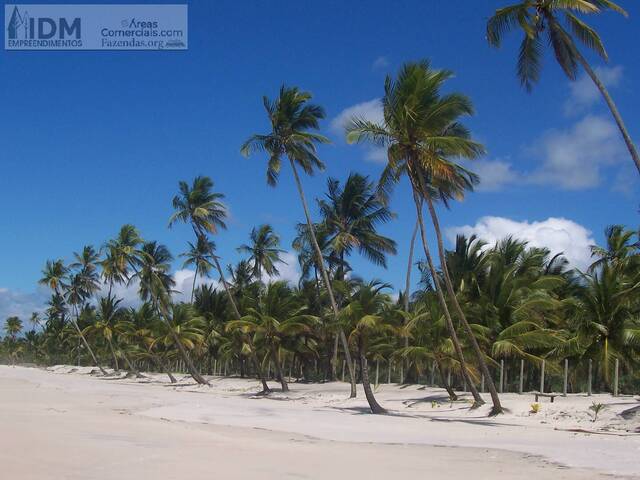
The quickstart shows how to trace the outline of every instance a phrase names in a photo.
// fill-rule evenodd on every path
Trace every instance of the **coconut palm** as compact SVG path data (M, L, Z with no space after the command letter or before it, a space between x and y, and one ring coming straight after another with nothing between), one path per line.
M37 283L47 286L54 292L59 294L65 283L64 281L69 269L63 264L65 263L61 259L56 260L47 260L44 268L42 271L42 276Z
M183 264L183 268L194 266L195 269L190 302L193 303L196 284L196 281L199 275L203 277L209 277L211 269L215 266L212 264L213 254L215 250L215 244L203 237L198 237L195 245L188 241L189 249L187 252L180 254L180 257L186 258Z
M184 180L179 183L180 194L174 197L173 204L175 211L169 219L169 228L177 222L189 224L192 228L197 239L202 238L208 242L207 234L216 234L219 229L226 228L225 220L227 211L222 201L224 194L213 192L213 182L207 177L196 177L193 181L191 187ZM229 285L225 277L217 255L211 255L230 303L231 307L236 319L240 319L241 315ZM266 380L262 372L261 366L254 351L252 356L266 393L268 390Z
M370 337L374 334L394 329L389 320L388 310L393 306L390 297L381 291L392 287L376 280L369 283L358 285L354 291L350 294L346 305L341 312L341 319L349 332L349 338L357 347L358 356L364 391L373 414L383 414L387 411L376 401L369 379L367 355L370 344Z
M69 268L77 271L81 280L84 284L83 288L87 293L89 298L100 289L99 277L97 269L98 262L100 257L93 247L93 246L88 245L83 247L83 250L79 253L73 252L74 260L69 266Z
M139 267L131 279L135 278L139 279L139 290L138 294L142 301L146 302L154 299L154 289L158 289L164 292L172 292L175 282L170 274L170 264L173 259L172 255L166 246L155 241L143 242L140 252Z
M621 116L614 102L605 86L578 48L576 40L606 61L609 58L599 34L578 16L582 14L597 14L610 10L628 16L624 10L611 0L524 0L519 3L498 9L487 23L487 38L490 44L496 47L500 46L504 35L512 29L521 29L524 35L521 45L518 59L517 74L522 85L529 91L539 79L542 61L543 45L545 38L551 47L558 63L570 80L575 80L580 65L599 90L608 106L622 135L633 161L640 173L640 157Z
M388 161L380 180L380 189L383 195L388 196L393 186L405 173L409 178L416 208L423 248L438 297L448 322L462 369L477 405L484 403L466 369L462 351L457 339L449 311L428 245L422 214L423 203L428 205L435 231L445 287L472 346L487 383L493 404L493 414L502 412L498 394L480 348L454 294L447 271L442 237L433 204L436 199L447 203L451 197L460 196L477 181L476 176L459 165L451 162L448 158L455 157L475 158L484 151L482 146L470 139L467 131L458 121L461 116L471 114L473 110L470 100L466 96L456 93L441 95L443 83L453 75L450 71L432 69L427 61L416 63L407 63L401 70L395 80L388 76L385 82L385 93L382 101L383 105L384 121L381 125L359 118L353 118L347 126L347 141L352 142L369 141L388 148Z
M275 367L277 377L281 384L283 393L289 390L282 368L279 352L282 343L286 337L296 336L310 332L312 325L318 322L318 318L307 313L307 308L302 306L286 282L282 281L269 283L264 294L259 297L252 307L247 308L247 314L238 320L228 322L225 328L229 331L239 330L255 336L254 342L263 344Z
M11 340L15 342L17 336L21 333L23 326L22 320L16 316L10 316L5 321L4 329L5 333Z
M315 132L319 127L319 121L326 116L322 107L309 103L313 95L298 88L283 85L275 102L263 96L263 103L270 122L271 130L268 134L253 134L241 147L241 152L245 157L256 151L264 151L269 156L266 175L269 186L276 186L280 173L282 160L285 156L291 167L304 212L309 234L326 289L328 293L334 317L337 323L339 311L314 229L301 181L298 172L298 167L310 176L317 170L324 170L325 166L317 155L316 144L329 143L327 138ZM355 375L346 337L341 330L339 334L343 346L351 381L351 398L356 396Z
M639 266L637 253L640 247L640 241L637 240L638 233L631 230L627 230L621 225L612 225L607 227L605 231L606 247L595 245L591 246L591 256L597 259L589 266L589 271L593 272L599 268L606 264L622 273L632 270L637 270Z
M321 214L323 218L322 227L326 232L328 242L334 256L340 259L337 275L337 279L344 280L345 272L345 257L349 257L354 249L373 263L386 268L386 255L396 253L396 242L376 232L378 226L391 220L395 216L385 204L376 191L374 183L369 181L368 177L355 173L350 174L343 187L338 180L332 178L328 179L326 198L318 200Z
M280 239L271 226L265 223L257 228L253 228L250 234L251 245L243 244L237 248L238 252L250 255L248 259L253 267L253 276L257 281L261 281L263 271L270 277L275 277L280 275L276 265L282 262L280 255L286 251L279 249Z

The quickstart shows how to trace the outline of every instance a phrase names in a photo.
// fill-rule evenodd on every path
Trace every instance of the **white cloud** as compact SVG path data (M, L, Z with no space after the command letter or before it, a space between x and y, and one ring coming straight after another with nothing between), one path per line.
M378 56L374 61L371 67L375 70L380 69L384 69L390 65L389 61L387 57L385 56Z
M603 116L588 115L570 128L566 130L554 130L546 133L530 151L542 159L542 166L530 174L530 182L537 184L551 184L567 190L576 190L594 187L600 183L601 168L616 164L624 157L625 149L618 130L613 122Z
M471 162L464 162L464 166L480 176L480 184L474 189L479 192L494 192L502 190L506 186L514 183L521 179L522 175L518 172L514 170L511 163L503 160L478 160Z
M596 103L601 100L601 94L589 76L585 72L579 76L577 80L569 83L570 95L564 106L565 114L570 115L574 115L583 112ZM607 88L615 87L619 85L623 77L623 66L615 66L613 67L596 67L595 72Z
M347 108L342 111L334 118L330 121L330 127L335 133L344 135L344 130L349 120L353 117L364 119L379 124L383 123L384 119L382 105L380 99L378 98L372 100L356 104Z
M280 280L284 280L296 286L299 281L301 273L300 270L297 255L295 252L288 251L280 255L283 262L277 265L280 275L275 279Z
M23 322L23 327L25 331L32 328L28 321L33 312L42 312L46 307L47 293L39 288L36 292L26 293L6 288L0 288L0 335L4 335L3 327L6 319L12 316L18 316Z
M530 246L537 247L546 247L554 254L561 253L567 258L573 267L585 269L591 262L590 246L596 244L591 232L580 224L564 218L551 217L543 221L521 222L502 217L486 216L480 218L475 225L469 225L447 228L446 233L448 239L453 243L457 234L462 234L469 236L474 234L487 242L491 246L508 236L527 241Z

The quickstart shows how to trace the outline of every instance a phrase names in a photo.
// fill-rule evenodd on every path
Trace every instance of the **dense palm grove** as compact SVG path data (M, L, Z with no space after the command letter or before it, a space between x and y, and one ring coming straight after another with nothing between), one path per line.
M215 234L227 228L225 199L208 176L179 183L169 227L190 229L194 236L180 255L184 266L196 270L190 292L179 292L190 301L178 302L170 269L174 258L165 245L142 237L134 226L126 225L101 247L86 246L67 260L47 260L40 283L52 291L46 310L26 319L11 317L5 323L0 358L8 362L95 364L105 376L121 370L140 378L143 371L163 372L174 383L176 371L188 372L197 383L208 384L207 375L236 375L259 379L263 395L271 391L268 381L276 380L285 393L290 381L350 381L353 397L360 382L373 414L386 412L375 398L376 384L383 381L438 383L455 399L457 389L471 392L475 407L485 402L482 393L489 392L494 414L502 411L499 392L540 388L541 369L546 369L546 388L558 389L567 365L569 391L610 390L616 377L622 391L638 391L640 351L640 243L637 232L618 225L606 228L606 247L592 246L592 264L585 272L574 269L563 256L510 237L490 246L478 238L459 236L452 250L445 250L437 212L470 193L481 179L458 162L483 156L484 148L461 122L474 113L470 99L461 93L442 93L453 72L433 69L428 62L407 63L395 77L386 79L382 101L384 118L380 125L363 118L352 118L345 131L348 142L367 142L386 149L388 161L378 180L352 173L345 179L328 178L326 194L310 204L305 196L301 172L310 175L325 169L316 146L330 141L318 132L324 112L304 90L283 86L275 100L263 99L270 130L251 136L241 148L242 155L267 157L267 184L277 186L284 166L292 172L304 215L291 246L297 253L302 276L297 286L278 279L284 245L271 225L255 226L238 250L246 258L227 268L216 253ZM563 69L573 79L578 64L590 69L556 15L563 14L576 38L605 55L597 34L573 15L620 8L608 1L528 2L499 10L488 24L488 40L496 46L508 29L520 25L525 35L517 72L527 89L537 80L541 37L548 28L550 42ZM400 180L409 182L416 218L404 288L396 298L392 286L377 279L361 279L351 266L354 255L384 267L396 251L396 242L378 232L380 226L394 220L393 188ZM127 307L115 292L123 285L137 288L139 303ZM412 274L420 277L419 288L410 292ZM635 147L627 143L634 159Z

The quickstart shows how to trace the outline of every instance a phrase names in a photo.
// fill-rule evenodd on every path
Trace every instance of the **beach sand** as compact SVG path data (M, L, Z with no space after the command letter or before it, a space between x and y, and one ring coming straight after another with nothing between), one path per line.
M22 480L35 479L223 479L336 479L349 478L388 479L396 478L499 479L534 478L538 480L630 478L640 474L640 435L633 433L640 425L638 418L624 419L618 414L640 405L636 398L603 395L559 397L553 405L544 399L539 414L528 414L533 395L503 394L503 401L509 412L496 418L487 418L488 407L470 412L466 402L449 404L442 389L415 386L381 385L376 395L392 415L376 416L366 414L366 402L361 391L358 399L348 400L348 384L338 382L310 385L292 384L290 395L276 393L266 398L253 396L259 386L254 380L212 378L210 387L198 386L182 375L178 386L171 386L162 375L153 375L145 380L94 377L88 373L91 369L62 366L48 369L0 366L0 477ZM593 423L588 407L593 401L607 404L598 421ZM564 431L575 427L609 434L589 434Z

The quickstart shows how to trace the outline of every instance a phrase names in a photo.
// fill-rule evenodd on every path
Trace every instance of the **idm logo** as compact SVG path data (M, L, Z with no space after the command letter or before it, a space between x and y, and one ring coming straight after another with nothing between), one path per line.
M55 38L60 39L70 38L81 39L81 22L80 18L75 18L71 21L63 17L59 18L41 17L38 18L30 17L28 11L21 12L16 5L13 10L8 26L8 37L10 40L25 39L41 39L46 40Z

